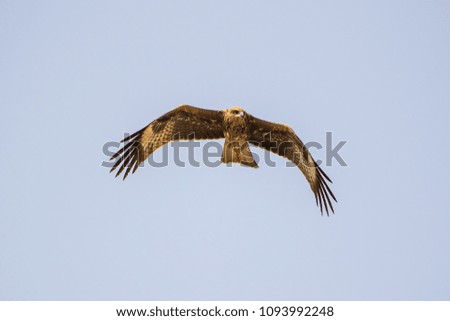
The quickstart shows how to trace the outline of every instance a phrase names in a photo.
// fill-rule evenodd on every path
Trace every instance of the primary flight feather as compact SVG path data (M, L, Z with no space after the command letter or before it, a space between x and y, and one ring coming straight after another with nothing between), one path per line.
M250 152L249 143L256 146L285 157L294 163L304 174L315 196L316 201L323 214L323 208L329 216L329 210L334 211L331 199L338 202L327 183L332 181L317 164L303 143L289 126L270 122L259 119L247 113L240 106L218 111L204 109L187 105L181 105L155 120L145 127L122 140L124 146L115 153L110 159L117 159L110 172L117 170L116 177L125 170L123 178L124 180L130 172L134 173L142 162L150 156L155 150L172 141L202 139L225 139L221 162L226 163L238 163L255 168L259 167Z

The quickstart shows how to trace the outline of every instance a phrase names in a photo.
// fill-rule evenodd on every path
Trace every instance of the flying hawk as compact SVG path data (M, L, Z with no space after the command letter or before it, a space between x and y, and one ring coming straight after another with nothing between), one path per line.
M145 127L122 140L124 146L115 153L110 159L118 159L112 168L111 172L118 168L116 178L125 168L124 180L130 171L135 172L140 164L156 150L171 141L199 139L225 139L221 160L224 163L238 163L255 168L258 167L250 151L249 144L271 151L290 160L302 171L310 185L323 215L323 206L329 216L329 209L334 213L333 206L330 197L337 202L326 181L332 182L317 164L303 143L289 126L270 122L259 119L247 113L240 106L218 111L203 109L187 105L181 105L155 120Z

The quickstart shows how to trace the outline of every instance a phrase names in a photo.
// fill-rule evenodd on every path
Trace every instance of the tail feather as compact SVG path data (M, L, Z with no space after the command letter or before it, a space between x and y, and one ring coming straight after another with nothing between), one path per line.
M255 168L258 168L258 166L252 155L248 142L230 142L226 140L223 149L221 161L224 163L239 163L243 165Z

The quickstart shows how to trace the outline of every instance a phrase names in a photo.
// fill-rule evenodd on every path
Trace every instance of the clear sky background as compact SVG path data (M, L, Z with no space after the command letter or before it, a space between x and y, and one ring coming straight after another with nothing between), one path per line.
M443 1L138 1L0 1L0 136L3 142L0 163L0 299L65 300L322 300L409 300L450 299L449 127L450 111L450 3ZM174 107L184 103L216 110L238 105L260 118L291 125L303 141L325 143L326 131L333 132L333 141L348 140L340 153L349 166L334 165L323 167L335 183L331 186L339 201L332 217L321 216L309 186L299 170L285 167L279 158L275 169L262 164L258 170L239 167L177 167L172 161L164 168L143 167L125 181L116 179L100 164L108 158L101 152L104 144L137 130ZM315 158L324 158L325 150L311 150Z

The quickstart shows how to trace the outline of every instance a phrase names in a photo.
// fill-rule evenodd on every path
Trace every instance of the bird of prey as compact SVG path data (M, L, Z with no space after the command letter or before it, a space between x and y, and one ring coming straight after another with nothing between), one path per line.
M296 165L306 177L315 196L316 202L323 215L323 207L329 216L329 209L334 213L333 206L330 197L337 202L335 197L326 181L332 182L317 164L307 149L299 138L289 126L270 122L259 119L247 113L240 106L218 111L204 109L187 105L181 105L153 121L145 127L122 140L125 145L112 156L110 160L117 159L110 172L118 168L116 177L126 169L123 179L125 179L132 169L133 174L142 162L156 150L171 141L201 139L225 139L221 160L224 163L237 163L254 168L258 167L250 151L249 144L268 150L288 159Z

